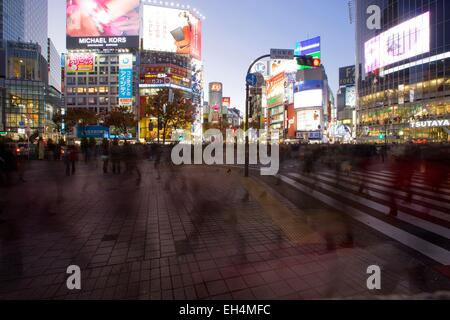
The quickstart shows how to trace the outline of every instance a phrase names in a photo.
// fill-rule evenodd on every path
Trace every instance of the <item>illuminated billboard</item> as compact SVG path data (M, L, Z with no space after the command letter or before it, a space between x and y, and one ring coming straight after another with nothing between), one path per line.
M285 73L283 72L273 77L266 82L267 102L267 107L270 108L276 107L284 104L285 84Z
M320 107L323 105L323 91L320 87L319 89L313 89L309 90L299 91L296 89L294 92L294 108L297 109L305 108Z
M141 80L141 84L160 85L163 87L166 85L172 84L186 89L189 91L191 88L191 82L190 71L186 68L168 64L159 64L157 65L141 65L141 74L140 76Z
M269 63L269 74L270 76L274 76L282 72L289 73L295 72L298 71L299 67L296 60L294 59L292 60L271 60Z
M297 131L316 131L321 130L321 112L323 112L319 109L315 109L317 110L302 110L297 112Z
M146 50L172 52L179 54L185 54L190 55L195 59L201 60L202 52L202 24L201 20L190 13L189 11L149 5L143 5L143 49Z
M426 53L430 52L430 13L427 12L390 29L371 39L365 43L365 71L368 73L392 64Z
M133 54L121 54L119 57L119 105L128 107L132 106L133 102Z
M95 59L95 55L91 53L78 53L76 54L68 54L66 59L67 65L66 69L67 73L88 72L86 73L93 72L94 72Z
M300 41L296 43L295 54L297 56L304 56L302 55L310 56L314 58L321 59L321 36L303 41ZM312 67L304 66L300 66L299 69L302 70L306 69L310 69Z
M67 0L66 4L67 30L67 49L93 49L116 48L139 48L140 12L140 0L112 0L108 1L104 0Z
M222 100L223 107L230 108L231 106L231 98L229 97L223 97Z

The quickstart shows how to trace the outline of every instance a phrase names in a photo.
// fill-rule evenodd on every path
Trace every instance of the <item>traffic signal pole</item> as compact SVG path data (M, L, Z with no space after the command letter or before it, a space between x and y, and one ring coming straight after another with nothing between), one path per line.
M245 143L245 166L244 173L245 177L249 177L249 137L247 133L249 129L249 122L250 114L249 116L250 102L250 84L246 81L245 119L244 130L246 134ZM293 58L297 59L299 65L303 65L308 66L315 68L320 67L321 63L320 59L309 56L299 56L293 55L294 51L292 49ZM272 57L272 54L267 54L258 58L254 61L252 63L249 67L247 73L247 78L250 74L252 69L256 63L263 59ZM280 59L288 59L284 57Z
M247 133L248 133L249 127L249 122L250 114L249 116L250 102L250 86L248 82L246 82L246 88L245 113L245 117L244 130L246 135L245 142L245 166L244 173L245 177L249 177L249 137ZM271 56L269 53L258 58L254 61L252 63L249 67L247 73L247 77L251 72L251 71L255 64L261 60L266 58L270 58Z

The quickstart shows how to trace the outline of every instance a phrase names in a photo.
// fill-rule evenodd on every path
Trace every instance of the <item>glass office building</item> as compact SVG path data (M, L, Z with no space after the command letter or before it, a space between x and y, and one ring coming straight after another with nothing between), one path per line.
M48 36L48 0L24 0L24 38L25 42L30 42L38 43L42 49L44 51L47 46ZM43 56L47 59L46 55ZM13 0L14 3L17 0Z
M450 96L450 1L444 0L357 0L356 4L357 96L357 137L359 142L434 143L449 142ZM378 19L371 19L372 15L367 13L367 8L374 5L381 9L381 29L373 28Z
M25 25L24 20L25 12L25 5L24 0L0 0L0 35L2 40L8 40L15 41L24 40L25 36Z

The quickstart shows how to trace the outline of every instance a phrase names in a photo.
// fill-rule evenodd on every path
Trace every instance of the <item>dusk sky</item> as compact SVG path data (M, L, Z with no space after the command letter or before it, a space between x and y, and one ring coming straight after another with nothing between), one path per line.
M231 96L233 106L243 110L245 98L244 86L245 82L245 73L251 61L261 55L266 54L273 48L294 48L296 41L318 36L322 36L322 57L334 94L338 88L338 68L354 64L354 25L350 25L349 18L348 0L280 0L276 1L244 0L230 0L226 1L208 0L191 0L178 2L198 9L206 18L203 25L203 58L205 66L206 83L213 81L224 82L224 96ZM59 51L65 52L65 0L49 0L49 32Z

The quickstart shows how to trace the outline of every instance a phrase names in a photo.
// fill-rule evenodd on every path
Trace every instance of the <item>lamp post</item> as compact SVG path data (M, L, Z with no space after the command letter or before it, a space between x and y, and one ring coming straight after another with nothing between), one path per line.
M249 128L249 116L250 118L249 112L250 96L249 98L250 90L250 85L247 81L246 84L246 90L245 111L245 117L244 130L246 135L245 142L245 166L244 173L245 177L249 177L249 137L247 133L247 132ZM271 57L269 53L258 58L254 61L252 63L249 67L247 72L247 76L250 74L252 69L256 63L263 59Z

